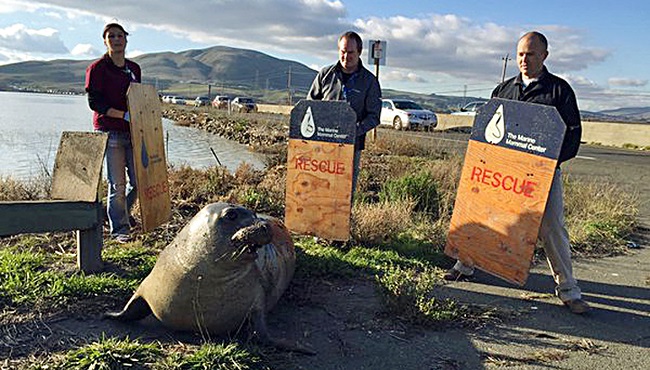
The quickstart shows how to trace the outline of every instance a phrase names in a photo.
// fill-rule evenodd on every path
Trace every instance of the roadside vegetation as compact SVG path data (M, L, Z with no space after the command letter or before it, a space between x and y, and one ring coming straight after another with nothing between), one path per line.
M265 350L248 343L217 343L207 340L191 343L148 340L106 335L89 341L80 341L74 338L50 338L46 346L37 329L49 320L71 317L90 320L123 304L154 265L157 255L175 236L183 225L206 204L217 201L227 201L241 204L258 212L283 218L284 206L287 117L251 115L226 115L205 110L175 112L187 116L187 122L218 133L238 127L231 138L254 147L266 147L271 157L265 170L260 171L244 164L232 173L222 166L199 170L183 166L170 168L169 175L173 214L170 223L123 246L106 239L103 257L107 267L103 273L87 276L75 270L75 242L73 233L36 234L0 238L0 359L0 367L66 369L246 369L273 368L273 355L267 359ZM463 158L440 148L383 134L363 154L361 172L352 216L352 240L342 246L309 237L295 236L298 251L297 272L285 300L295 302L308 300L312 288L326 280L330 282L364 279L374 283L384 302L384 320L436 329L502 319L503 314L483 307L473 307L436 296L436 288L443 284L442 275L452 262L443 252ZM606 256L624 253L626 241L635 226L637 198L617 189L615 185L565 179L567 221L575 252L582 255ZM0 201L39 199L47 196L48 183L45 177L36 181L21 182L0 177Z

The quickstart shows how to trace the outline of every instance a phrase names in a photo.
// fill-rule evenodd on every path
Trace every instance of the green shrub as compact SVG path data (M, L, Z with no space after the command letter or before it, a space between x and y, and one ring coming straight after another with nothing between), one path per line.
M430 214L434 218L439 218L439 196L435 178L428 172L423 171L413 175L406 175L395 179L387 180L379 194L380 201L393 202L402 202L410 200L414 202L414 211Z
M389 311L410 322L423 325L434 326L453 321L461 318L466 308L449 299L442 299L435 297L433 290L441 281L438 273L430 268L420 269L396 267L386 270L382 276L376 276Z

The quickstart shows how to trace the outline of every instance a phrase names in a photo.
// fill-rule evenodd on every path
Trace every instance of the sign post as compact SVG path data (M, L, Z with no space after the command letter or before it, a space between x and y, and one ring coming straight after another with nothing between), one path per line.
M375 75L378 80L379 78L379 65L386 65L386 49L387 45L386 41L378 40L369 40L369 44L368 63L375 65ZM373 142L377 140L377 133L376 128L371 131L371 138Z
M565 126L555 107L501 99L491 99L480 111L476 117L465 158L446 245L445 253L469 266L474 266L482 270L519 285L523 285L527 279L533 253L564 136Z
M291 113L288 153L286 195L285 224L291 230L298 233L312 235L332 240L348 240L350 236L350 214L351 210L354 145L356 134L356 113L345 101L318 101L302 100L293 109Z
M136 83L131 83L127 95L128 108L131 116L130 128L134 159L136 170L136 180L138 197L141 213L143 231L147 232L168 221L171 215L171 203L169 191L161 115L160 102L157 92L153 86Z

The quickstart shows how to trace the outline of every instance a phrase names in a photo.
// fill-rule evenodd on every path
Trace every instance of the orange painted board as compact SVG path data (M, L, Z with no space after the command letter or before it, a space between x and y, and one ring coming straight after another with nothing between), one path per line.
M552 181L557 160L473 140L469 140L451 222L445 253L465 263L516 284L523 285L527 279L531 261Z
M136 171L136 178L138 196L141 212L143 231L147 232L168 221L171 215L171 201L169 191L166 160L165 153L160 102L157 92L153 86L135 83L131 83L127 94L127 98L131 119L130 128Z
M350 235L351 199L354 145L317 141L290 139L288 146L288 157L285 224L291 231L302 234L312 235L332 240L348 240Z

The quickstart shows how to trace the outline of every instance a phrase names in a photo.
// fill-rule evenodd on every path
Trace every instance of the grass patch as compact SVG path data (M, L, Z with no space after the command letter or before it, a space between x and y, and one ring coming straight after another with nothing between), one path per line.
M11 177L6 177L0 176L0 201L34 200L43 199L49 196L50 181L48 177L41 175L35 178L23 181L17 180Z
M222 370L230 370L232 369L243 370L263 368L261 364L261 359L256 355L242 348L234 342L226 345L209 343L201 346L195 351L188 354L176 353L168 357L164 362L160 368L170 369L195 370L209 369Z
M127 337L126 339L107 338L103 338L99 341L69 352L65 356L58 366L59 369L74 370L80 370L93 369L102 370L125 369L150 369L154 362L163 352L159 345L155 344L145 344L141 343L137 340L131 340Z
M235 343L226 344L210 343L199 345L174 345L162 344L158 342L144 343L137 339L133 341L127 337L123 339L104 337L97 341L57 356L55 360L47 365L31 366L32 369L85 370L89 369L104 370L130 369L183 370L202 370L206 369L223 370L237 369L238 370L263 369L259 356L244 349Z
M442 270L428 267L423 269L398 267L387 269L383 275L377 276L377 280L383 293L388 310L396 316L410 323L429 326L439 326L460 319L467 311L467 307L449 299L440 299L435 296L434 288L441 283L440 276Z
M30 306L41 309L51 309L55 307L64 307L75 310L75 304L82 300L103 297L111 300L115 297L122 297L130 295L140 282L149 272L153 266L155 258L151 251L146 251L142 249L129 249L112 247L106 250L105 257L107 263L114 263L118 269L125 272L122 276L112 273L104 273L93 275L87 275L72 269L58 269L53 267L61 264L64 257L38 250L23 250L15 248L0 248L0 296L6 306Z
M636 194L629 192L614 184L592 181L578 181L565 176L564 179L566 219L573 250L577 254L589 256L597 255L602 256L615 255L625 253L627 249L626 244L635 227L638 214L638 205L639 200Z
M393 179L389 179L383 186L379 194L379 200L386 203L395 202L413 202L412 211L419 212L430 214L433 218L438 218L439 204L439 198L436 181L431 173L425 171L421 171L413 175L407 175Z

